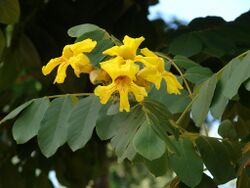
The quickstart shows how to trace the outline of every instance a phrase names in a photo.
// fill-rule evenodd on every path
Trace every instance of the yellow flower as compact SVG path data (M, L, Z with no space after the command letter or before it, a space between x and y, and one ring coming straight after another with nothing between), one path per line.
M120 97L120 110L121 112L125 110L125 111L129 112L130 110L129 97L129 93L133 93L135 97L136 101L141 102L147 94L147 93L144 87L141 87L135 84L134 81L136 78L136 74L139 70L139 66L135 64L134 65L134 61L128 60L124 63L119 63L119 59L117 59L118 63L111 63L107 61L102 63L101 64L101 68L109 74L112 80L112 84L105 86L97 86L94 92L97 97L98 95L102 104L106 104L113 93L114 93L118 92Z
M123 40L123 45L119 46L114 46L104 51L103 54L111 56L116 56L121 58L118 60L125 62L123 61L130 60L135 61L137 56L136 54L137 50L141 43L145 40L144 37L134 38L128 37L130 36L125 36Z
M163 73L163 79L165 80L167 87L167 92L170 94L174 93L175 94L181 94L179 90L184 88L182 87L183 86L179 83L175 75L170 72L166 71L164 72Z
M166 83L167 87L167 92L170 94L174 93L175 94L180 94L180 89L183 89L182 85L180 84L174 74L165 70L164 65L164 60L158 56L148 49L146 48L145 48L141 50L141 53L145 56L139 56L137 57L137 61L139 61L144 64L145 67L138 73L138 77L140 77L150 82L155 84L156 88L158 89L160 88L162 79L164 79Z
M95 47L97 43L91 39L87 39L80 42L74 43L76 44L66 45L63 49L62 56L50 60L47 65L43 66L42 71L42 72L45 76L51 73L51 72L55 67L59 66L57 72L56 79L55 77L54 83L63 83L66 77L66 72L68 65L69 67L70 64L73 69L76 76L79 77L81 72L82 73L88 73L94 68L91 64L89 58L82 52L86 52L88 53L92 51Z

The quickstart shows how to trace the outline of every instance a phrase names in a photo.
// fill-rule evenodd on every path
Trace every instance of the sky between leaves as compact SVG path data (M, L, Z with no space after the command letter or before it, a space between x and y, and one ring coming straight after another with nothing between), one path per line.
M150 7L149 10L150 13L148 18L151 20L158 18L162 18L167 22L171 21L176 18L186 23L197 17L218 16L223 17L227 21L231 21L233 20L243 13L250 10L250 0L159 0L158 4Z

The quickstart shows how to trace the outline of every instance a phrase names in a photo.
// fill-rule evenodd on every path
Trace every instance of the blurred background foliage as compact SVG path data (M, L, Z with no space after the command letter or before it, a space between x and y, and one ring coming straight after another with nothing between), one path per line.
M64 85L51 85L54 74L46 79L41 73L41 67L53 57L59 56L64 45L75 42L67 34L67 30L73 26L84 23L93 23L105 29L116 37L122 39L125 34L134 37L144 36L147 40L142 44L153 50L164 52L170 56L181 55L188 57L211 70L206 70L208 76L219 70L234 57L250 49L250 12L244 13L234 21L228 23L219 17L196 18L186 26L176 20L177 28L172 30L171 26L161 20L149 21L147 18L149 5L157 4L158 0L43 0L0 0L0 120L4 117L9 111L27 100L38 97L64 93L81 92L91 92L93 89L87 77L83 74L79 80L73 76L68 76ZM53 187L48 177L49 172L55 171L60 183L70 188L77 188L89 185L98 188L113 187L129 187L133 188L140 187L163 187L172 177L171 173L167 174L160 178L155 179L142 164L135 164L134 168L125 161L121 164L116 164L117 160L109 146L106 142L100 141L95 134L86 147L73 153L67 146L62 146L53 157L46 159L40 152L38 148L36 138L23 145L17 145L11 135L11 126L13 122L9 121L7 125L0 127L0 188L24 188ZM230 101L223 115L222 120L227 119L234 121L236 114L240 121L236 122L238 127L244 126L244 129L239 128L242 138L250 135L250 113L249 92L242 86L239 91L240 100ZM189 130L200 132L199 128L195 127L193 122L189 117L184 126ZM191 82L195 83L203 78L199 77L194 77L191 71ZM177 115L180 112L174 110ZM69 70L69 75L73 74Z

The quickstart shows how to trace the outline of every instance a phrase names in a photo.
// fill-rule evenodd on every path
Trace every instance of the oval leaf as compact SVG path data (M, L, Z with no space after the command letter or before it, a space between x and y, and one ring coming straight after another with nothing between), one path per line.
M171 53L175 55L183 55L189 57L198 53L202 50L202 43L201 41L195 34L191 33L187 33L183 34L174 39L170 44L169 50L170 52Z
M179 153L179 154L175 153L169 157L170 159L170 165L179 177L182 182L191 187L195 187L196 186L201 182L203 171L203 164L201 159L197 154L194 149L193 145L191 141L185 138L180 138L178 142L177 141L173 141L178 149Z
M84 34L90 32L98 30L102 30L101 28L93 24L88 24L88 23L86 24L77 25L73 27L71 27L68 31L68 35L71 37L79 37Z
M155 126L148 123L150 122L146 121L141 125L141 126L137 132L133 140L133 143L136 151L144 157L150 160L153 160L159 158L165 153L166 147L165 143L154 131L151 127L151 126Z
M31 100L19 106L15 109L12 111L0 121L0 124L4 123L6 121L14 118L18 115L26 108L30 105L31 105L31 103L35 100Z
M12 132L14 138L18 144L21 144L26 142L32 138L37 134L40 127L40 124L45 113L49 105L49 99L47 98L42 98L34 101L21 115L15 122L13 127Z
M184 75L186 79L193 83L197 84L202 82L204 81L212 75L214 73L208 68L199 66L195 66L195 67L190 68L186 71Z
M38 143L40 148L42 152L46 157L50 157L51 156L56 152L58 148L64 144L67 140L67 134L69 125L68 121L70 113L72 109L72 102L71 97L67 96L65 97L57 98L52 101L51 104L47 110L41 123L41 126L39 131L38 132Z
M240 87L243 82L247 80L250 76L250 50L245 56L237 65L233 71L231 75L227 81L223 93L224 96L230 99L234 97L237 94Z
M216 183L219 184L225 183L235 177L235 170L232 165L234 164L232 163L231 162L231 155L235 155L234 154L230 148L231 153L227 151L229 151L224 144L213 138L203 137L198 137L200 138L196 139L196 144L203 159L205 165L210 172L213 176Z
M71 149L74 151L83 147L84 147L91 137L97 121L99 111L101 107L101 105L98 98L94 96L90 96L80 100L73 110L70 116L69 122L68 137L68 143Z
M196 126L200 126L203 123L207 116L209 109L213 96L217 81L216 75L214 75L208 80L203 83L197 95L194 99L191 110L193 120L195 121Z

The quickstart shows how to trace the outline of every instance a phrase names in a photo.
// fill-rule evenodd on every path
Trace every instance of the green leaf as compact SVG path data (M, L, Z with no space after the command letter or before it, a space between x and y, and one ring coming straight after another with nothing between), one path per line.
M166 85L163 81L160 90L156 90L155 88L152 89L149 94L148 97L156 100L161 103L165 105L165 106L168 110L170 112L173 114L179 113L183 112L186 107L190 102L191 100L186 90L182 90L181 93L181 95L169 94L167 93L166 89Z
M167 154L165 154L160 157L160 158L153 160L152 161L148 160L145 159L145 162L144 162L149 171L157 177L159 176L163 176L168 171L169 167L169 159Z
M233 153L230 154L227 149L226 145L213 138L205 137L198 137L200 138L196 139L196 143L205 165L210 172L213 176L216 183L218 184L222 184L227 182L235 177L235 170L232 163L231 162L231 156Z
M1 60L1 56L3 51L5 47L5 38L3 33L1 29L0 30L0 58Z
M231 75L236 66L240 63L240 60L238 58L234 58L236 59L231 60L226 66L223 71L219 76L220 76L220 79L218 80L214 95L214 97L212 101L211 107L210 109L213 116L215 118L219 119L222 115L228 102L228 98L223 95L223 92L225 88L226 83Z
M7 24L12 24L16 23L19 19L20 13L19 1L17 0L1 0L0 3L0 23Z
M250 79L249 79L244 83L244 87L245 85L246 90L250 91Z
M91 137L97 121L99 111L101 107L101 105L98 98L94 96L90 96L80 100L78 104L76 105L71 113L69 120L68 139L68 143L71 149L74 151L83 147L84 147Z
M223 137L223 138L236 139L237 137L237 133L235 129L235 128L230 120L225 120L223 121L222 121L219 127L218 131L219 135Z
M175 55L181 55L189 57L199 53L202 49L202 44L200 40L195 34L191 33L186 33L181 35L176 38L170 43L169 52Z
M58 148L64 144L67 140L69 123L68 122L69 116L71 111L73 107L71 98L68 96L65 97L57 98L52 101L51 104L47 110L41 123L41 126L39 131L38 132L38 143L40 148L42 152L46 157L50 157L51 156L56 152Z
M208 54L213 55L211 56L221 57L226 54L233 54L236 47L234 43L231 39L231 38L226 37L226 36L223 30L221 29L216 29L218 30L213 29L209 29L202 32L199 32L198 34L203 43L204 47L203 46L203 51Z
M198 183L200 184L194 187L196 188L218 188L218 187L215 183L209 176L204 173L203 174L202 179L200 183ZM180 183L178 188L188 188L186 185L181 182Z
M153 160L159 158L165 153L166 147L166 146L163 140L162 141L151 127L155 125L149 124L152 122L148 122L146 119L145 121L141 126L135 135L133 141L134 146L136 151L144 157L148 159L149 160Z
M195 187L197 188L218 188L218 187L214 181L207 175L203 173L203 175L202 180L198 186Z
M173 125L173 120L171 120L171 116L169 112L167 110L165 106L158 102L153 100L145 99L143 103L143 109L148 121L151 121L152 127L161 139L164 140L167 145L167 149L171 152L177 152L178 154L178 151L170 138L167 133L169 133L173 135L177 140L179 136L179 130L175 127L177 127L177 125Z
M179 153L179 154L175 153L169 156L169 160L171 168L173 169L180 179L183 182L187 185L191 187L195 187L196 186L201 182L203 171L203 164L201 158L196 154L195 150L191 141L185 138L181 138L177 141L173 141L178 149Z
M142 124L145 120L145 116L140 107L138 106L133 109L131 109L131 112L127 114L123 113L121 114L123 114L120 118L124 119L118 123L121 125L116 124L117 126L115 134L111 139L111 143L114 147L117 155L118 155L120 161L126 158L132 160L136 153L135 150L133 153L134 148L132 142L135 135L137 131ZM113 123L113 128L114 130L115 126ZM118 122L116 121L112 121L111 124L114 122ZM131 152L132 149L132 154Z
M15 122L13 127L12 132L14 138L18 144L21 144L26 142L35 136L36 136L40 127L40 124L46 111L49 106L49 99L45 97L45 98L36 99L30 106L25 109Z
M112 103L107 110L107 115L114 115L118 113L119 113L119 102L114 102L116 103Z
M77 38L75 42L77 42L90 38L93 40L97 41L97 47L99 42L99 41L104 40L109 40L110 38L109 34L104 30L96 30L94 31L93 31L85 33Z
M212 75L214 73L208 68L199 66L195 66L195 67L190 68L186 71L184 75L186 79L193 83L197 84L202 82L204 81Z
M225 87L223 91L223 95L228 98L230 99L234 97L238 92L238 90L242 83L247 80L250 76L250 50L241 61L235 67L226 83Z
M191 109L192 117L195 122L196 126L200 126L203 123L207 116L209 109L213 96L216 85L217 79L215 74L214 76L213 76L203 83L198 93L197 92L197 96L194 97L192 107Z
M161 106L158 102L151 100L146 100L140 105L144 105L142 106L138 105L132 108L130 113L118 113L114 115L108 116L103 116L97 121L96 130L99 137L104 140L111 138L111 143L113 146L118 157L119 162L120 161L126 158L132 160L136 154L133 142L135 136L140 127L147 125L145 122L147 119L147 123L152 125L151 127L155 133L149 132L153 135L157 136L164 141L167 145L169 150L174 151L176 150L169 137L167 133L172 133L175 135L179 134L177 130L168 122L169 115L163 105ZM153 146L149 143L148 147ZM159 154L152 154L155 155L161 155ZM154 148L150 149L154 151Z
M68 31L68 35L71 37L77 37L77 38L86 33L87 33L98 30L104 30L99 27L93 24L88 24L88 23L86 24L77 25L73 27L71 27Z
M200 65L184 56L178 55L174 57L174 61L178 66L182 68L187 69L195 67L200 66Z
M18 115L26 108L34 102L34 100L31 100L19 106L15 109L12 111L0 121L0 125L1 124L9 120L14 118Z
M97 120L96 129L97 134L101 140L106 140L112 138L117 132L121 127L122 125L123 124L119 122L123 122L126 121L126 120L130 114L131 113L117 113L119 114L103 116L101 117Z
M88 56L91 61L93 65L98 66L99 66L99 63L104 60L107 56L102 54L102 52L109 48L113 46L113 42L111 40L107 39L103 39L103 40L98 41L97 45L94 50L90 53L89 52Z

